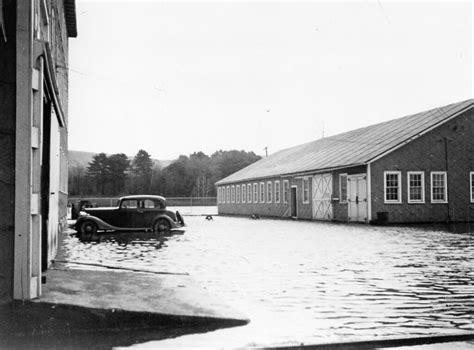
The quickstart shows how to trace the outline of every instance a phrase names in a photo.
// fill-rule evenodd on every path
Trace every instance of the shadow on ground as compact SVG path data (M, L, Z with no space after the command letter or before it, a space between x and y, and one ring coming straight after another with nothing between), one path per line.
M234 320L219 320L202 317L183 317L177 316L124 312L112 310L87 309L69 305L53 305L24 302L12 305L0 307L0 348L17 349L29 348L38 349L66 348L71 349L108 349L119 346L128 346L149 341L166 339L194 333L203 333L223 328L239 326L247 323Z

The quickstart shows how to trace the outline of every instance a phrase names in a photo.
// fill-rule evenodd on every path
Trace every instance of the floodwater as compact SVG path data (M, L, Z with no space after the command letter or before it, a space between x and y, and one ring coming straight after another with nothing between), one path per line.
M94 264L145 270L188 273L211 293L247 316L251 321L248 325L170 339L139 344L133 347L215 347L286 346L344 341L454 334L474 332L474 242L472 233L452 233L435 228L405 227L386 227L283 220L237 218L215 216L212 222L200 216L187 216L185 231L169 235L161 240L151 233L105 235L97 242L84 242L73 236L66 238L66 260L92 264L76 266L95 268Z

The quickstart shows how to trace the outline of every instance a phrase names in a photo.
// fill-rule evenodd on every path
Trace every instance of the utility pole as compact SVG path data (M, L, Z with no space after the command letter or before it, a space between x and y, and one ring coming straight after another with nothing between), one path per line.
M265 152L265 155L267 158L268 154L268 147L266 147L264 148Z

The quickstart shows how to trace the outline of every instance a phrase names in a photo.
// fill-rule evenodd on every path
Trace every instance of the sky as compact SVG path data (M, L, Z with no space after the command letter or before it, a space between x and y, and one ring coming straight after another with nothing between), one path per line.
M200 151L209 155L218 150L247 150L262 155L300 144L391 119L471 98L473 89L472 50L472 4L443 2L398 3L378 1L350 2L158 2L77 1L78 37L69 39L69 149L93 152L136 154L139 149L144 149L157 159L166 160Z

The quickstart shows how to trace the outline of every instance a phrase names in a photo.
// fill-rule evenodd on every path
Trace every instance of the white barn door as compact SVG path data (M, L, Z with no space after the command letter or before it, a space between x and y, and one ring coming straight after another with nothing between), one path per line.
M60 179L60 137L59 126L56 115L53 109L51 117L51 137L50 160L50 183L49 206L47 241L48 241L47 252L47 264L49 265L52 259L56 257L58 246L58 239L59 231L58 233L59 221L59 201Z
M366 222L368 218L367 191L367 185L366 174L360 174L356 175L352 175L348 176L348 217L349 221Z
M327 173L325 174L318 174L313 176L312 187L312 213L313 219L320 220L332 220L333 216L332 199L332 173Z

